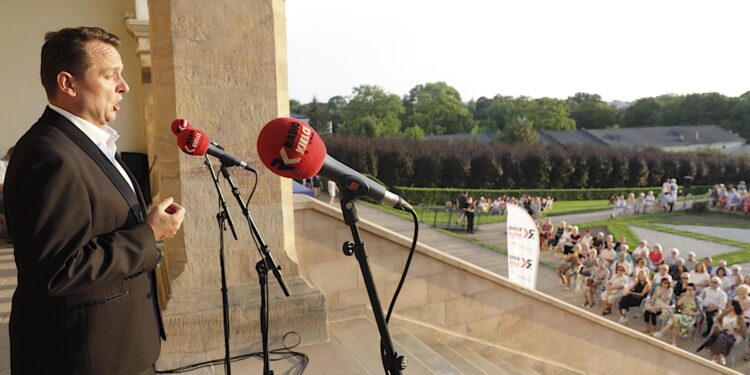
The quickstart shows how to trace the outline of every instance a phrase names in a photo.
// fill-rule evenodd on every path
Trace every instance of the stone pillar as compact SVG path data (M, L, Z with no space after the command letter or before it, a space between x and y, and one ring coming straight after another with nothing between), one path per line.
M144 124L146 139L146 149L149 168L149 178L152 202L161 202L159 191L159 171L157 163L157 147L156 126L154 116L154 101L151 80L151 61L149 31L148 10L145 0L137 0L136 5L136 18L126 18L125 22L128 32L136 39L137 45L136 51L141 67L141 85L144 103ZM157 272L160 303L165 307L171 294L168 267L168 254L165 254L165 261L159 267Z
M223 356L223 348L219 256L220 232L217 224L218 198L203 158L186 155L179 151L168 126L174 118L186 118L223 146L258 169L258 187L248 207L264 242L268 245L275 260L280 266L293 296L284 297L274 277L269 273L271 348L281 347L281 338L286 332L297 331L305 344L327 340L325 300L319 289L311 287L300 277L295 249L291 180L280 178L265 169L257 156L256 145L257 135L266 122L276 117L288 115L286 36L284 0L213 0L209 6L203 0L149 0L149 7L156 149L161 197L172 196L188 210L183 228L175 238L165 243L172 295L164 312L168 338L163 347L159 368L168 368ZM228 231L224 231L226 268L229 296L232 346L233 354L260 350L259 312L260 296L255 264L261 257L246 223L227 185L222 185L239 238L236 242ZM256 179L250 173L232 168L233 179L247 198Z

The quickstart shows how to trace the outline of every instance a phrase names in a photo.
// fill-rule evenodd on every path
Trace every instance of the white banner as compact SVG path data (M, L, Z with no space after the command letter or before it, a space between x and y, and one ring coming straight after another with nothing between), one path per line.
M515 205L509 204L507 207L507 244L509 268L509 279L513 282L528 289L535 289L537 280L538 266L540 248L539 237L539 231L534 221L527 211L520 207Z

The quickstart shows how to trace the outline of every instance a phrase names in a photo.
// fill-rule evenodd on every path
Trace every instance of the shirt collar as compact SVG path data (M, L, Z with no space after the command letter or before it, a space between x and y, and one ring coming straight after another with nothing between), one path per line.
M113 143L119 138L119 134L114 129L107 125L101 126L101 127L93 124L82 118L52 104L48 104L49 107L63 116L71 122L97 145L105 145L110 142Z

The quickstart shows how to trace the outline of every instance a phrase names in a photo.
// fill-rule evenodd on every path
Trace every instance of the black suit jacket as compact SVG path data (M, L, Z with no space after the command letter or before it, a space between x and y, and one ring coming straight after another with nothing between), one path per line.
M114 166L92 141L74 125L55 111L47 108L42 116L18 142L7 172L5 189L7 222L13 241L19 283L13 297L10 321L11 367L13 374L135 374L146 369L157 360L160 349L160 336L164 337L153 272L160 258L151 228L145 222L145 208L135 178L131 176L137 195Z

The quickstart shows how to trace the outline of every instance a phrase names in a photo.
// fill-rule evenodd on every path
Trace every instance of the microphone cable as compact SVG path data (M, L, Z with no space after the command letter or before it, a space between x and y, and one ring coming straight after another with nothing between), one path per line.
M397 300L408 273L418 240L419 224L417 215L414 209L410 209L409 211L412 215L414 223L414 231L413 238L409 254L405 263L403 273L390 303L386 317L386 325L388 324ZM386 361L386 356L391 353L387 353L384 346L381 341L381 359L385 365ZM386 369L386 375L388 375L388 373Z
M280 361L295 357L299 357L299 362L286 372L285 374L295 375L303 373L309 363L309 358L305 353L292 350L301 344L301 336L295 331L289 331L283 337L282 342L283 348L271 350L269 353L278 356L273 358L269 358L270 361ZM224 364L225 359L221 358L202 362L172 369L164 370L156 370L156 374L170 374L183 373L211 366ZM231 363L253 357L263 358L263 352L255 352L231 357ZM298 341L289 347L286 343L288 335L295 335Z

